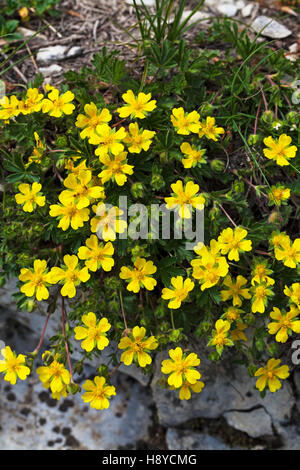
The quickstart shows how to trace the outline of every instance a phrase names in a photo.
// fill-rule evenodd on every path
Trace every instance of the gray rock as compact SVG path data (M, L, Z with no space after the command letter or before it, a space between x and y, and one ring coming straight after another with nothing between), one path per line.
M1 418L2 428L0 436L0 450L22 450L31 449L35 450L60 449L114 450L120 447L135 446L138 441L150 439L148 430L151 423L151 410L152 402L151 395L136 382L122 374L116 373L111 380L116 389L117 396L113 397L107 410L97 410L93 409L81 399L82 392L76 395L63 398L58 401L51 398L48 391L44 389L38 378L34 376L11 387L1 380L0 384L1 400ZM94 370L86 368L86 379L94 375Z
M258 408L248 412L232 411L224 413L224 416L228 424L232 427L240 431L246 432L249 436L254 438L262 436L268 436L273 435L272 424L270 416L266 412L263 408Z
M256 18L251 25L251 27L255 32L267 37L275 39L282 39L287 37L293 33L283 25L269 17L262 15Z
M56 64L51 64L50 66L46 67L40 67L39 70L42 74L45 77L56 76L61 74L63 70L63 69L60 65Z
M187 430L181 430L173 428L168 428L166 435L166 439L169 450L232 450L218 437L214 437L209 435L205 433L197 433Z
M253 10L254 6L254 4L250 3L248 4L243 7L241 12L243 17L245 18L250 16Z
M221 2L217 7L218 12L222 14L223 15L230 17L234 17L237 13L238 9L236 5L234 3L228 2Z
M255 388L255 379L250 377L244 367L230 365L230 359L223 363L210 363L203 355L199 354L202 359L199 369L202 375L201 379L206 385L200 394L192 394L192 399L181 401L178 397L178 391L163 388L158 384L162 376L160 369L160 358L156 357L155 372L152 382L153 397L156 404L160 423L165 426L176 426L195 418L217 418L229 411L246 411L258 406L264 407L267 413L271 416L273 423L287 422L290 418L292 409L295 403L295 399L290 386L287 382L283 382L282 388L275 393L267 392L265 398L261 398L259 392Z
M82 47L75 46L71 47L62 45L53 46L39 50L36 57L37 62L45 64L52 63L50 62L60 61L68 58L72 58L79 55L82 51Z

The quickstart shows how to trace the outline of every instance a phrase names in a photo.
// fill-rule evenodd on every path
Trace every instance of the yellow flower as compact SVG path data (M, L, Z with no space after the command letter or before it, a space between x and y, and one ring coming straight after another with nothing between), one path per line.
M255 262L255 265L252 271L252 275L251 284L255 286L255 283L261 284L262 283L266 283L266 285L273 285L275 284L275 280L268 276L274 272L268 268L268 264L266 260L257 259Z
M253 313L258 312L262 313L264 312L268 302L268 297L274 295L273 291L270 289L266 283L260 283L262 284L255 285L251 287L251 291L253 296L252 299L252 305L251 309Z
M62 390L54 392L51 391L51 394L52 398L59 401L61 398L62 397L67 397L68 395L67 385L64 385L62 389ZM43 386L45 389L49 389L50 387L50 382L45 382L44 384L43 382Z
M91 230L93 233L97 232L97 236L105 241L114 241L116 238L116 233L124 233L127 227L127 222L119 218L123 215L123 211L116 206L109 208L104 203L100 203L98 206L94 205L91 210L97 215L90 220Z
M265 388L267 384L270 391L274 392L281 388L282 385L279 379L286 379L289 375L289 368L286 364L279 367L280 359L271 358L267 363L266 367L262 367L257 370L254 375L259 378L256 383L256 387L262 392Z
M21 192L15 195L15 199L17 204L23 205L23 212L33 212L37 206L43 207L45 204L45 198L40 191L42 187L41 183L34 182L31 186L27 183L23 183L18 186L18 190Z
M42 162L42 158L45 147L36 131L35 133L34 131L34 136L36 144L33 150L33 154L32 155L28 157L28 162L25 166L27 167L30 163L34 163L39 164Z
M123 141L128 147L128 151L131 153L140 153L142 150L147 151L152 143L152 140L156 132L147 130L140 129L137 123L129 123L129 131Z
M44 95L40 93L39 92L37 88L29 88L27 91L24 101L20 101L19 104L19 108L20 112L24 115L30 114L34 112L39 112L42 108L42 101L44 97Z
M268 323L269 334L276 334L275 338L277 342L285 343L287 341L289 333L293 332L300 333L300 319L298 321L299 309L293 306L292 306L289 312L281 311L278 307L274 307L272 312L270 313L270 317L276 321Z
M72 114L76 106L70 102L75 98L74 94L70 91L66 92L59 96L59 90L55 89L49 93L47 98L43 100L42 109L43 113L47 113L53 117L60 117L64 114L68 115Z
M248 325L242 322L237 322L236 327L236 329L232 330L231 331L230 339L234 342L239 341L247 341L247 338L245 334L244 335L244 330L247 329Z
M179 390L179 399L182 400L189 400L191 397L191 390L195 393L200 393L204 387L204 383L202 381L198 380L193 384L185 380ZM200 376L201 378L201 373Z
M171 184L171 188L173 192L173 196L165 198L166 206L169 210L175 209L179 214L180 218L191 218L192 207L198 210L202 210L204 207L205 200L203 196L197 194L199 190L199 186L191 181L189 181L183 188L183 184L181 180L177 180L176 183Z
M116 395L115 387L110 385L106 384L106 379L103 377L96 376L93 381L87 380L83 385L83 389L87 392L82 395L82 400L86 403L90 403L91 408L100 409L107 409L109 406L109 398L114 395Z
M206 151L205 149L198 149L194 146L192 146L187 142L183 142L180 147L181 152L185 155L185 158L181 160L184 167L185 168L191 168L206 162L204 155Z
M49 298L49 293L47 287L49 284L49 275L47 267L47 260L42 260L36 259L33 264L33 269L23 268L20 270L19 280L26 283L21 286L20 291L26 295L27 297L31 297L35 295L38 301L45 300Z
M183 383L187 381L191 384L195 384L200 379L201 375L195 368L200 364L200 360L196 353L191 353L186 356L180 347L176 347L178 348L169 350L169 355L171 359L167 359L162 361L162 365L161 370L163 374L170 374L168 378L168 384L172 387L178 388L182 387Z
M114 156L104 155L100 157L100 162L104 165L103 169L100 174L97 175L101 178L103 183L105 183L110 180L115 181L118 186L123 186L127 180L127 175L132 175L134 166L127 164L127 152L122 152Z
M172 309L176 309L180 308L182 301L188 297L189 292L193 290L194 286L194 282L187 278L184 282L182 276L171 277L171 283L174 289L164 288L162 291L162 299L171 299L168 304L168 308Z
M106 124L101 124L96 127L94 134L90 136L89 142L94 145L98 145L95 151L95 154L100 157L106 156L110 153L114 155L118 155L120 153L124 151L124 146L121 142L126 136L126 132L124 127L122 127L117 130L113 128Z
M85 221L89 220L89 214L90 212L88 208L78 209L75 203L71 202L70 204L60 204L50 205L50 211L49 213L51 217L58 217L60 221L59 222L58 227L65 231L71 226L73 230L77 230L79 227L83 227ZM62 202L60 194L59 196L60 203Z
M298 149L295 145L289 146L292 141L291 137L290 137L285 134L280 135L278 140L274 139L270 136L264 139L264 144L269 148L264 148L263 151L264 154L268 159L275 160L279 166L284 166L289 165L289 159L294 158Z
M215 118L209 116L206 118L206 122L200 122L200 124L199 137L202 138L203 136L214 141L217 141L220 134L224 134L225 130L221 127L217 127L215 124Z
M114 250L113 246L111 242L105 244L99 243L96 235L92 235L85 242L86 246L79 247L78 254L78 259L85 260L85 264L89 270L94 272L101 268L105 271L110 271L114 265L114 261L112 257Z
M290 189L285 187L281 185L276 185L278 186L271 186L271 190L268 191L269 203L271 205L276 204L274 205L280 206L282 202L283 202L290 198Z
M300 283L293 283L290 288L287 286L285 286L284 293L286 296L290 297L292 303L296 304L299 309L300 307Z
M27 377L30 373L30 369L25 365L26 357L25 355L20 354L17 356L15 352L13 352L9 346L7 346L1 350L1 356L5 359L0 359L0 373L4 373L4 380L9 382L13 385L15 385L18 378L25 381Z
M280 247L284 247L289 240L290 242L290 239L288 235L284 232L280 232L276 231L274 233L273 231L271 235L270 244L275 248L273 249Z
M275 258L280 261L283 261L284 265L290 268L296 268L298 263L300 263L300 238L295 239L292 244L291 241L288 237L282 241L281 246L275 249Z
M11 95L10 98L8 96L4 96L4 97L0 99L0 119L3 120L8 120L13 117L18 116L20 112L19 105L19 101L16 97L15 95Z
M70 374L63 364L54 359L49 366L42 366L37 368L36 372L39 376L39 378L43 384L47 384L50 388L53 393L60 392L64 389L64 387L70 383Z
M98 321L96 316L92 311L87 314L82 316L82 321L86 327L78 326L74 328L75 336L75 340L82 340L81 347L88 352L92 351L96 346L98 350L102 350L109 345L109 339L105 336L111 327L110 323L108 321L105 317Z
M110 122L112 118L111 114L108 109L104 108L100 111L96 107L95 103L91 102L91 103L85 105L84 110L85 114L79 114L75 123L75 126L79 128L84 128L80 133L80 137L83 139L87 137L90 138L95 132L97 125L99 125Z
M63 284L61 291L61 296L66 296L70 298L74 297L76 293L76 287L82 282L87 282L90 277L87 266L81 269L78 265L78 259L76 255L65 255L63 259L65 264L63 268L57 267L53 267L50 272L48 278L50 283L54 284L58 283Z
M228 336L231 324L226 320L218 319L215 324L215 328L212 333L212 337L208 343L208 346L215 346L217 351L219 355L221 355L223 350L224 346L234 346L232 341Z
M231 323L240 319L241 314L245 312L244 311L233 306L232 306L225 310L225 311L221 318L225 319L229 322Z
M134 262L134 268L131 269L125 266L121 267L120 278L125 279L130 281L126 289L135 293L139 292L141 287L144 287L148 290L153 290L157 283L157 282L151 275L155 273L157 270L156 266L154 265L152 261L146 261L146 259L138 257Z
M247 279L240 275L237 275L235 283L232 279L230 275L229 275L224 279L223 284L228 288L225 290L221 290L220 293L222 301L226 301L232 297L233 305L239 307L243 304L241 298L248 299L252 298L249 292L249 288L242 288L247 283Z
M120 360L127 366L131 365L132 361L134 361L139 364L140 367L145 367L150 364L151 364L152 360L151 356L148 353L153 350L155 350L158 346L157 341L153 335L145 339L146 329L143 327L135 326L132 331L131 336L122 337L118 345L118 348L125 351L121 355Z
M211 240L209 248L203 245L198 249L197 247L193 250L198 254L198 258L191 261L191 265L193 268L192 276L200 281L201 285L201 290L203 291L208 288L210 288L217 284L220 278L221 277L225 277L227 275L229 268L226 258L220 255L218 243L217 244L216 240Z
M121 118L125 118L129 116L133 119L133 118L144 119L149 112L153 111L156 107L156 100L151 100L151 93L146 94L141 92L136 97L131 89L122 95L123 100L125 101L126 105L117 109L118 114Z
M63 205L69 205L73 203L76 205L77 209L82 209L90 205L92 199L98 199L103 197L103 192L104 188L101 186L95 186L92 180L92 172L89 170L80 170L77 177L74 173L70 173L64 181L64 186L69 189L62 191L59 198Z
M218 241L222 254L228 254L228 258L231 262L232 260L239 261L239 253L252 250L252 244L251 240L244 240L248 232L244 229L240 227L236 227L234 230L230 227L223 230L218 238Z
M192 132L193 133L198 133L200 126L199 120L200 116L195 110L190 113L186 113L182 107L177 108L173 108L171 117L171 121L178 134L184 135L188 135Z
M89 169L86 165L86 160L81 161L78 165L74 166L74 162L82 157L78 156L74 156L67 160L67 161L65 164L65 169L69 171L76 176L78 176L80 172L80 171Z

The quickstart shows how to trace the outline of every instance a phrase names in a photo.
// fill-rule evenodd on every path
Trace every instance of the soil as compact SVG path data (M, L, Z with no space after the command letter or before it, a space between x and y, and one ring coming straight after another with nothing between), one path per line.
M26 84L37 74L39 66L35 59L36 53L42 48L61 44L69 47L80 46L82 50L78 56L56 63L63 67L63 72L70 70L77 70L84 66L90 66L93 55L105 46L109 50L119 50L121 56L137 73L140 68L136 61L137 53L137 41L139 37L139 32L136 24L137 20L133 6L126 4L124 0L64 0L58 5L59 17L47 15L43 18L37 18L31 11L29 21L23 22L20 27L32 30L32 34L42 29L44 30L26 45L16 52L13 63L22 58L25 60L8 71L4 76L7 91L11 91L21 84ZM278 50L283 49L287 53L290 45L298 42L299 46L297 56L299 55L300 39L298 20L298 16L292 8L294 1L260 0L254 7L252 16L248 18L242 18L241 13L232 19L238 21L241 29L247 27L258 15L263 14L278 20L294 33L283 40L275 40L270 47ZM199 47L194 42L195 35L202 29L206 30L210 26L204 22L200 22L187 33L187 40L190 47ZM58 87L64 80L63 73L58 76L49 77L45 80ZM186 6L187 10L191 9L198 3L194 0L188 0ZM22 41L16 41L17 47ZM254 34L250 32L254 39Z

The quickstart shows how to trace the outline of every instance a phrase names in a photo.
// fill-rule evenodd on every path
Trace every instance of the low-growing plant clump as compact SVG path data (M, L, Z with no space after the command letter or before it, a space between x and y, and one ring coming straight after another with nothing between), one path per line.
M24 92L6 95L0 102L0 115L2 172L1 283L10 275L18 276L19 292L15 294L19 307L31 312L41 304L46 305L45 324L38 346L31 353L17 355L8 345L2 351L0 370L5 380L14 385L18 379L25 380L34 369L50 316L61 312L61 327L42 356L43 365L35 368L40 380L56 399L81 390L75 376L83 371L83 364L95 357L99 362L94 379L84 381L82 399L93 408L104 409L117 391L109 380L121 363L129 367L134 364L148 374L152 372L153 353L168 350L168 358L161 360L161 385L176 390L180 400L187 400L205 387L196 339L207 344L207 357L212 361L231 359L246 366L254 386L263 394L279 390L292 371L288 363L291 344L300 332L300 239L298 235L299 197L299 114L295 103L298 99L292 84L299 64L290 62L270 44L250 40L247 33L228 20L216 20L207 39L200 32L195 39L195 47L188 48L180 30L158 28L160 17L152 25L153 36L147 34L147 23L140 17L142 44L141 74L127 67L115 52L109 53L105 48L94 56L92 67L65 73L66 83L59 89L43 82L39 75ZM72 358L75 342L81 349L81 358ZM110 361L102 361L101 352L109 347ZM193 238L203 228L204 240ZM158 205L163 210L157 214L154 210ZM217 49L224 42L224 50Z

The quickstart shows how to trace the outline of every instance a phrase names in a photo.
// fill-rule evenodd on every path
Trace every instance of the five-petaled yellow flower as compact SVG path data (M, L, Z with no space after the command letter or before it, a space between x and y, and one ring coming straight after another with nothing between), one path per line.
M27 377L30 373L30 369L25 365L26 361L26 356L21 354L17 356L15 352L13 352L9 346L7 346L1 350L0 359L0 373L4 373L4 380L9 382L13 385L15 385L18 378L25 381ZM1 359L1 355L3 358L5 359Z
M71 202L67 204L58 204L50 205L50 209L49 214L52 217L58 217L59 221L58 227L65 231L71 226L73 230L77 230L78 228L83 227L84 223L89 220L89 214L90 212L88 208L84 208L80 209L76 206L75 202ZM62 198L60 193L59 198L60 202L62 202Z
M103 183L105 183L110 180L115 181L118 186L122 186L126 183L127 179L127 175L132 175L134 166L127 164L127 152L122 152L113 156L105 155L101 156L100 160L103 165L103 170L98 175L101 179Z
M157 270L156 266L154 265L152 261L147 261L146 259L138 257L134 262L134 267L132 268L124 267L126 266L121 267L120 278L129 281L129 283L127 286L127 290L138 293L143 286L148 290L153 290L157 283L157 282L152 276Z
M103 377L96 376L93 381L88 380L83 384L83 388L86 392L82 396L83 401L86 403L90 403L91 408L98 409L98 410L107 409L109 406L109 400L111 396L116 395L115 387L107 384L105 378Z
M22 268L19 276L19 280L25 283L21 286L20 291L29 297L36 295L36 299L39 301L45 300L49 298L49 292L47 287L50 283L49 279L49 275L47 267L47 260L42 260L36 259L33 265L33 269Z
M277 185L275 186L271 186L271 188L268 192L269 202L270 205L274 205L280 206L282 202L283 203L288 199L290 198L290 193L291 193L290 189L282 185Z
M173 192L173 196L165 198L166 205L167 209L172 210L172 209L176 210L181 218L191 218L192 208L196 208L198 210L202 210L204 206L205 200L203 196L197 194L199 190L199 186L191 181L188 181L185 187L180 179L175 183L171 184L171 188Z
M112 118L111 114L108 109L104 108L100 111L94 103L90 102L84 106L84 114L79 114L75 123L75 126L84 129L80 133L80 137L83 139L87 137L90 138L95 132L97 125L99 125L110 122Z
M40 93L39 92L37 88L29 88L26 93L24 100L19 102L19 108L20 112L24 115L30 114L34 112L38 112L42 109L43 99L44 95Z
M91 231L95 233L96 232L98 237L103 239L105 241L114 241L116 238L116 233L124 233L127 227L127 222L119 218L123 215L123 211L116 206L109 208L104 203L100 203L100 204L92 206L92 210L97 215L90 220Z
M189 292L193 290L194 286L194 282L189 278L183 281L183 276L171 277L171 283L174 289L166 288L162 289L162 298L169 300L168 307L171 309L176 309L180 308L182 301L188 297Z
M232 297L233 306L241 307L242 303L242 298L246 299L250 299L251 295L248 288L243 287L247 283L247 279L240 275L237 276L235 282L229 274L224 280L223 283L227 288L225 291L225 289L220 291L222 301L226 301Z
M252 250L252 244L251 240L244 240L248 232L244 229L240 227L236 227L234 230L230 227L223 230L219 236L218 241L220 248L222 254L228 254L228 259L231 261L239 261L239 253L247 252Z
M294 145L290 146L293 139L285 134L279 136L278 140L272 138L271 136L264 138L264 143L268 148L263 149L264 154L267 158L271 160L275 160L279 166L285 166L289 165L289 159L294 158L298 148Z
M224 134L225 130L221 127L217 127L215 124L215 118L208 116L205 122L200 122L199 138L200 137L201 138L204 136L209 139L216 141L218 140L219 135Z
M225 345L226 346L233 346L233 341L228 336L231 325L227 320L226 320L221 319L217 320L215 324L215 328L212 333L212 337L208 343L208 346L215 346L217 351L220 356L222 352Z
M193 133L199 133L200 124L199 122L200 116L195 110L189 113L185 112L183 108L179 107L180 108L173 108L171 116L171 121L178 134L184 135L188 135L192 132Z
M161 370L163 374L170 374L168 378L168 384L172 387L178 388L182 387L184 382L188 382L191 384L195 384L199 380L201 376L199 372L194 368L200 365L200 360L196 353L191 353L186 356L180 347L176 347L178 348L169 350L169 355L171 359L163 360L161 366Z
M75 340L82 340L81 347L88 352L92 351L95 348L102 350L109 345L109 341L106 334L109 330L111 326L106 317L102 318L98 321L96 316L94 312L90 312L86 315L82 315L82 321L85 326L78 326L74 328L75 336Z
M82 282L86 282L90 279L90 275L86 266L81 269L78 265L78 259L76 255L65 255L63 259L65 264L63 268L57 267L53 267L50 272L48 278L50 283L54 284L58 283L63 284L61 291L61 296L66 296L70 298L74 297L76 293L76 287Z
M60 117L64 114L68 115L72 114L75 108L75 105L71 103L75 97L71 91L68 91L60 95L59 90L55 89L48 94L47 98L43 100L42 109L43 113L47 113L53 117Z
M17 203L23 206L23 212L33 212L37 206L43 207L45 204L45 198L40 191L42 189L42 185L40 183L34 182L31 186L27 183L23 183L18 186L18 190L21 191L15 195L15 199Z
M11 95L10 97L6 96L0 99L0 119L3 120L8 120L20 114L19 103L20 103L18 99L17 99L15 95Z
M64 181L64 185L67 189L61 192L59 199L65 205L69 205L74 203L78 209L82 209L89 206L93 199L98 199L103 197L103 192L104 188L101 186L97 186L93 184L92 176L92 172L89 170L81 170L77 175L70 173Z
M155 131L152 131L140 129L137 123L130 123L129 126L128 132L126 136L123 141L128 147L128 151L131 153L140 153L142 150L147 151L152 143L152 140L155 134Z
M225 257L220 255L219 250L219 246L215 239L210 241L210 247L206 247L203 243L199 248L198 245L194 248L195 253L199 256L197 258L191 261L191 265L193 268L192 276L200 282L202 291L208 288L210 288L217 284L220 278L226 276L228 272L229 268L227 261Z
M114 261L112 257L114 253L114 248L111 242L106 243L106 244L99 242L97 235L91 235L85 242L86 246L79 247L78 254L78 258L85 261L85 265L89 270L94 272L101 268L105 271L110 271L114 265Z
M158 343L155 336L145 337L146 333L146 329L143 327L135 326L132 331L130 335L122 338L121 339L118 345L118 348L125 351L121 355L120 359L127 367L134 361L139 364L140 367L145 367L150 364L151 364L152 360L151 356L148 353L158 347Z
M181 152L186 156L182 159L182 163L185 169L191 168L203 163L206 161L204 155L206 151L205 149L199 149L194 146L195 145L191 146L189 142L183 142L180 147Z
M265 388L267 384L270 391L274 392L281 388L282 385L279 379L286 379L289 375L289 367L286 365L279 366L280 362L280 359L271 358L267 363L266 367L262 367L258 369L255 373L255 377L259 377L256 383L256 387L262 392Z
M268 324L269 334L276 334L275 338L277 342L285 343L287 341L289 333L290 332L300 333L300 319L298 321L299 309L292 305L289 312L282 311L278 308L274 307L272 312L270 313L270 317L275 321Z
M109 154L117 155L124 151L124 146L121 142L125 139L126 135L126 131L124 127L120 127L117 131L115 128L111 128L108 124L102 124L97 126L93 135L90 137L89 142L94 145L98 145L95 151L95 154L100 157L105 156Z
M283 261L284 265L290 268L296 268L300 261L300 238L295 239L292 243L289 237L283 240L280 247L275 248L275 258L280 261Z
M201 380L197 380L194 384L192 384L186 380L185 380L179 390L179 399L182 400L189 400L191 397L191 390L195 393L199 393L203 390L204 384ZM201 378L201 373L200 376ZM171 389L173 388L172 386Z
M263 283L256 285L256 284L251 287L251 292L253 296L252 299L252 305L251 309L253 313L260 312L258 313L262 313L264 312L268 302L268 298L269 296L273 296L274 294L270 287L265 283Z
M136 96L134 94L132 90L128 90L127 92L122 95L123 100L128 104L118 108L117 111L122 119L130 116L130 118L144 119L149 112L153 111L156 107L156 100L151 100L151 93L146 94L141 92Z
M70 383L70 373L65 367L63 363L58 362L56 357L49 366L42 366L37 368L36 371L42 383L50 387L50 388L53 393L57 392L61 392L64 388L64 387Z

